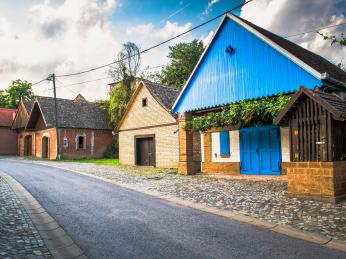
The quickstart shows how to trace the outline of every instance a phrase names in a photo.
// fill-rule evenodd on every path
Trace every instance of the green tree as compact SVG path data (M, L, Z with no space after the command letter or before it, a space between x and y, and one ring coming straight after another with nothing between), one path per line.
M0 107L5 107L7 103L7 96L4 90L0 90Z
M109 72L113 79L116 83L111 87L109 93L110 97L109 104L109 112L111 123L116 124L121 117L133 92L134 87L134 83L136 79L139 72L140 63L141 59L139 47L134 43L128 42L124 44L121 51L118 55L117 61L114 66L111 67Z
M23 81L19 79L18 80L12 81L12 83L6 91L7 99L6 103L6 107L11 108L15 108L17 107L19 103L23 98L32 99L34 95L33 92L32 88L32 84L26 81L26 80Z
M324 40L330 41L331 45L338 44L342 47L345 47L346 45L346 39L343 33L342 33L338 36L334 35L330 35L325 33L325 34L318 32L317 33L322 36Z
M188 79L199 59L204 50L203 41L193 40L192 42L186 43L180 43L169 47L169 51L168 57L170 60L169 64L164 68L157 75L159 83L165 84L179 88L182 88Z

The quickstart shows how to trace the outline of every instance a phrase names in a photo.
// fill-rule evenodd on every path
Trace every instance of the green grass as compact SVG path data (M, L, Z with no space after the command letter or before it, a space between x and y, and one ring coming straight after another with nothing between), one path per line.
M57 160L55 161L70 162L86 163L90 163L100 165L120 165L119 159L109 158L87 158L83 159L79 159L61 160Z
M158 174L166 172L168 169L157 167L138 166L128 165L124 165L120 163L119 159L111 158L84 158L82 159L72 159L50 160L44 160L46 161L67 162L87 163L99 165L116 166L126 169L129 171L127 174L134 177L137 176L149 176ZM40 160L42 159L37 159L33 157L26 157L26 159L33 160Z

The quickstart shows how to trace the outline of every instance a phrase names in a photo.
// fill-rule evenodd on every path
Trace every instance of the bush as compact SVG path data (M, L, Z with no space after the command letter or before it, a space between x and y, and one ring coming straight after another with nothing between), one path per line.
M119 156L119 147L118 140L117 138L113 138L112 143L108 146L103 155L104 158L116 158L116 160Z

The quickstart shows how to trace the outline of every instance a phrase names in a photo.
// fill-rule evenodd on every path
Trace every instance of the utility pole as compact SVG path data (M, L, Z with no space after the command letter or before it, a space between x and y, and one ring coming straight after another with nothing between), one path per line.
M49 78L53 83L54 100L55 108L55 126L56 130L57 146L57 157L60 161L61 154L60 141L59 131L58 116L58 110L57 103L56 92L55 75L54 73L50 75Z

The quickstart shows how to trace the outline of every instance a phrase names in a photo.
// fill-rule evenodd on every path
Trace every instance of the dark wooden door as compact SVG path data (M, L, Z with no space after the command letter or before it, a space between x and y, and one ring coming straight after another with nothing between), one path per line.
M136 165L147 166L155 166L156 163L155 158L155 147L154 138L152 137L148 137L144 138L136 138Z
M43 137L42 140L42 158L48 158L49 150L49 141L48 137Z
M32 137L30 136L25 136L24 141L24 156L31 156L32 154Z

